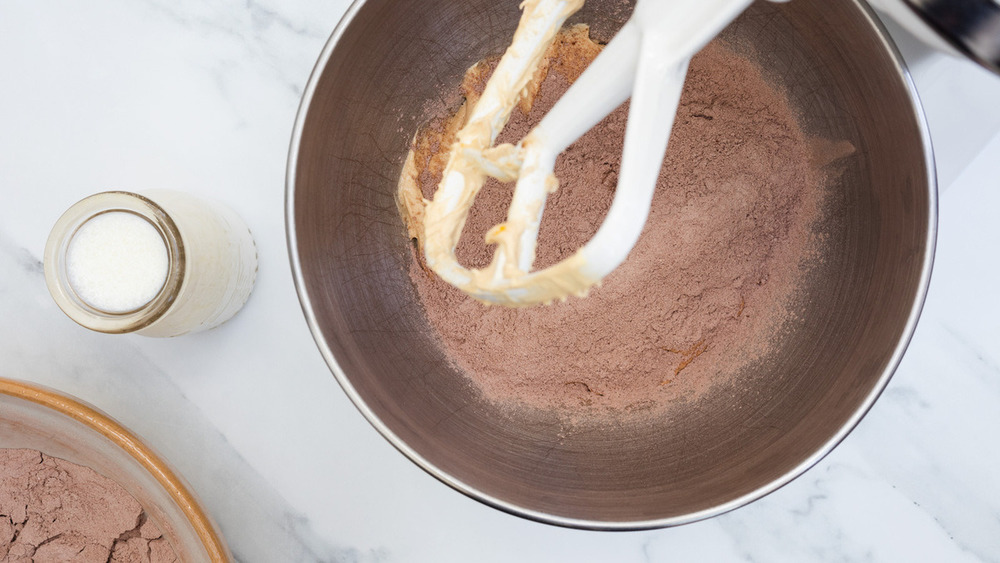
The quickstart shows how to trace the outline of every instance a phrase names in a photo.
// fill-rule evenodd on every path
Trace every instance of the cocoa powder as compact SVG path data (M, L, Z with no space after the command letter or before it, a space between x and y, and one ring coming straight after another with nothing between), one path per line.
M823 173L785 95L763 77L759 65L716 41L693 59L644 233L626 261L586 298L523 309L484 306L433 275L416 255L409 274L448 358L491 400L506 406L593 413L646 411L697 398L714 385L732 380L746 364L770 354L777 333L790 317L788 303L803 278L807 258L819 255L810 227L819 216ZM614 197L628 108L626 103L565 151L554 170L561 186L548 200L538 239L537 269L569 257L596 233ZM497 142L517 142L537 123L600 49L588 39L585 25L561 33L541 74L536 97L515 111ZM417 135L411 153L417 197L431 199L439 181L449 145L496 60L471 68L462 89L466 102L456 111L428 116L428 125ZM483 241L486 231L504 220L514 186L490 180L478 194L456 252L461 264L484 268L494 250ZM411 208L407 222L421 219Z
M29 449L0 449L0 562L61 561L128 563L152 562L165 563L176 561L175 553L154 523L148 519L140 504L120 485L88 468Z

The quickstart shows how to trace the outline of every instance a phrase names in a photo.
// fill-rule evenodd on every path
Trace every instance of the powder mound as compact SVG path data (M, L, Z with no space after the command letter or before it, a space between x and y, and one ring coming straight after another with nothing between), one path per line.
M118 484L90 469L34 450L0 448L0 561L8 562L55 561L133 563L169 563L178 560L172 549L135 499Z
M713 385L731 379L748 363L772 352L774 334L790 317L787 304L804 277L803 257L818 256L810 228L819 217L824 174L786 96L766 81L756 63L715 41L693 59L644 233L626 261L586 298L523 309L484 306L441 280L424 267L417 251L409 273L431 324L450 360L492 401L509 406L580 412L644 412L699 397ZM625 103L559 156L555 171L561 187L549 197L539 235L535 268L544 268L570 256L596 233L612 202L618 178L628 107ZM420 220L420 204L434 196L450 144L496 62L488 59L470 69L462 88L465 103L450 112L432 114L416 137L401 180L400 197L416 204L400 206L408 226ZM532 98L515 111L497 142L516 143L536 125L601 48L589 39L585 25L563 30L548 56ZM490 179L477 197L456 252L463 266L481 268L489 264L494 250L483 241L486 231L504 220L514 186Z

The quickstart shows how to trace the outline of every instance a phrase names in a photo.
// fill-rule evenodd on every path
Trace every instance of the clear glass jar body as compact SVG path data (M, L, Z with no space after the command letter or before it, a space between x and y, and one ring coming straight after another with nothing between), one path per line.
M170 337L210 329L227 321L243 307L253 288L257 270L257 254L252 235L240 217L223 205L172 190L151 190L140 194L118 191L95 194L70 207L56 223L47 242L44 260L46 283L57 304L73 320L85 327L105 333L135 333L147 336ZM158 232L167 250L168 268L163 287L151 300L132 311L110 312L96 308L80 297L70 282L67 267L67 254L74 235L88 221L98 215L113 212L132 213L148 221Z

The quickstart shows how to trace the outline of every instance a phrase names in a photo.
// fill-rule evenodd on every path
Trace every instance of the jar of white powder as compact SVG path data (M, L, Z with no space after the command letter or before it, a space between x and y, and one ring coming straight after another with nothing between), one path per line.
M257 272L257 252L252 236L241 218L227 207L177 191L153 190L140 194L118 191L99 193L77 202L60 217L51 233L45 249L44 264L46 283L55 301L68 316L85 328L108 333L135 333L147 336L168 337L209 329L224 323L240 310L250 295Z

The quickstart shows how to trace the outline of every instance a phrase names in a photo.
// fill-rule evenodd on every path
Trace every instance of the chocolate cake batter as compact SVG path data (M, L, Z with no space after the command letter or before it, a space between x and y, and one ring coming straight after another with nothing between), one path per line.
M510 406L590 413L653 411L677 401L694 400L714 384L731 380L749 362L769 354L775 335L795 313L788 306L811 259L820 259L813 225L819 216L824 174L786 96L763 77L759 66L716 41L693 59L647 224L629 259L586 298L521 309L485 306L441 280L423 266L417 251L409 273L432 325L452 362L492 401ZM626 103L563 153L554 169L561 187L549 197L538 240L536 270L568 257L594 235L611 204L617 181L628 108ZM422 198L431 199L438 184L452 139L496 63L488 60L470 69L461 90L466 102L456 109L436 108L416 138L401 182L400 205L413 237L418 239ZM543 116L601 49L589 39L585 25L563 31L550 51L540 88L516 109L497 143L519 141ZM461 263L472 268L488 265L493 252L482 240L487 230L504 220L514 186L490 180L477 197L456 253Z

